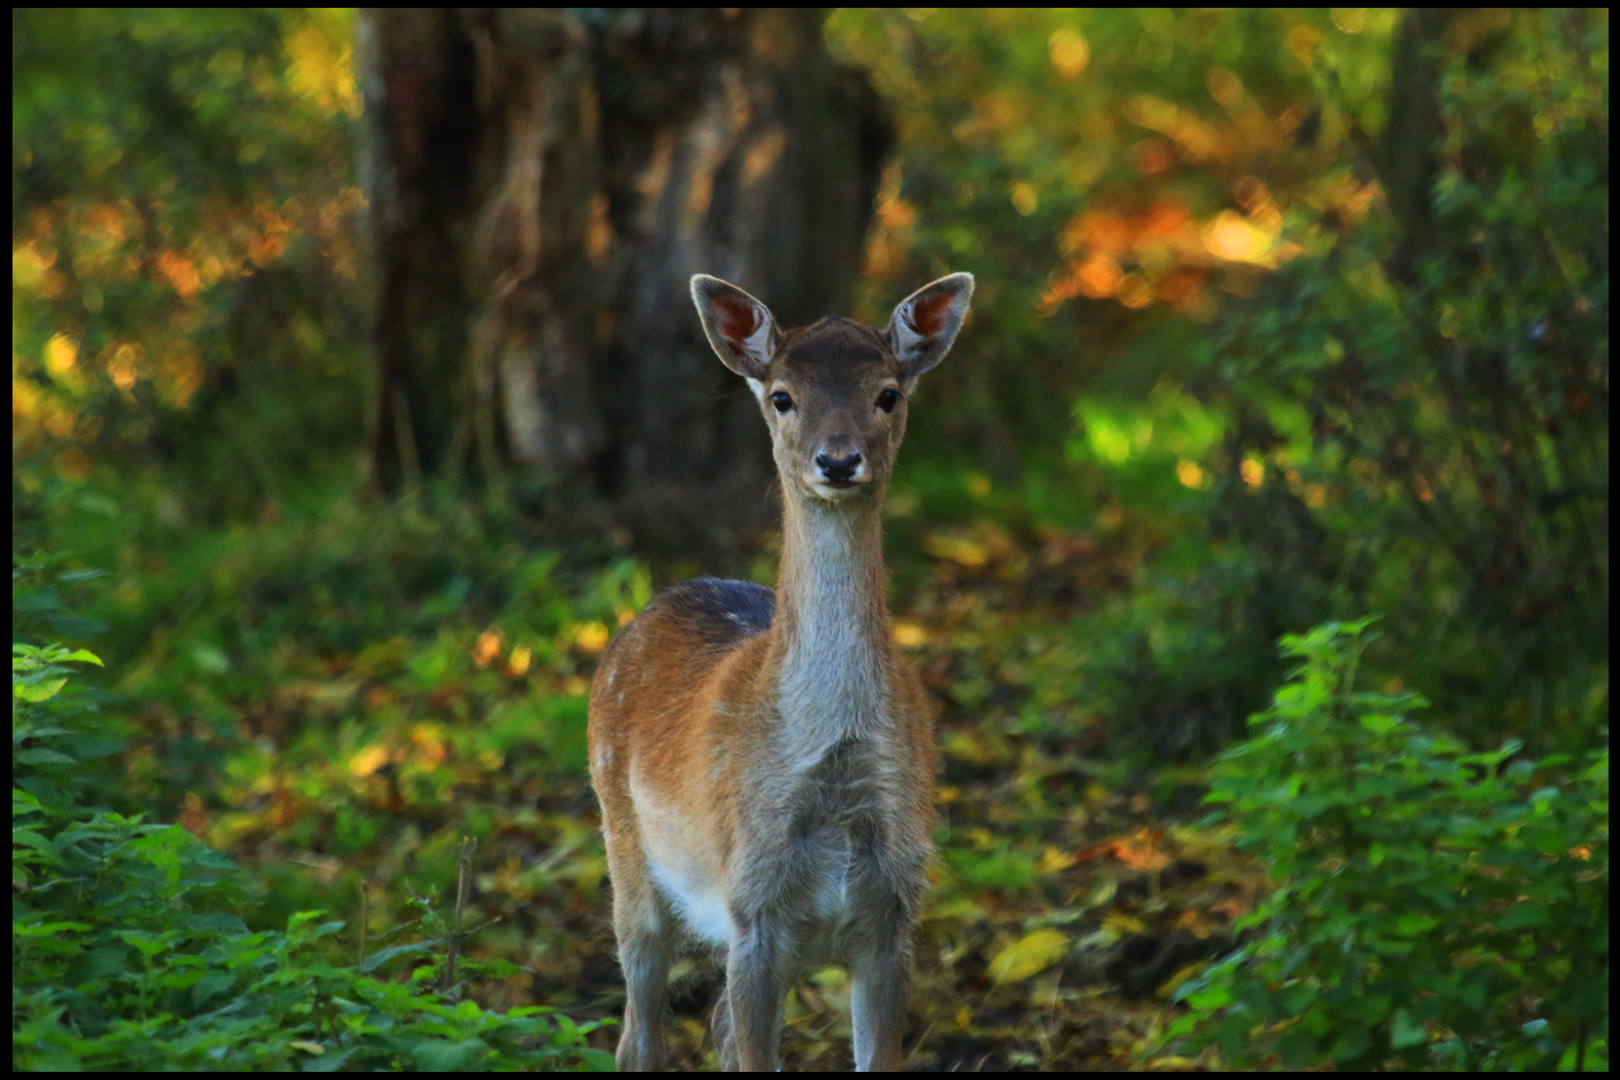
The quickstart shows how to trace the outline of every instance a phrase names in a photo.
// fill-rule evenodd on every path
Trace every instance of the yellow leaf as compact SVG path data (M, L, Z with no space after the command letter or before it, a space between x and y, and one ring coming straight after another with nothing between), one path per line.
M897 645L907 648L915 648L926 644L928 637L927 631L918 624L906 622L896 622L893 627L893 639Z
M1129 934L1139 934L1145 932L1145 924L1139 919L1123 912L1115 911L1108 914L1104 919L1104 927L1123 936Z
M971 539L964 537L935 534L925 538L923 546L931 556L955 562L965 567L972 568L983 567L989 560L989 554L983 545Z
M351 759L349 768L352 775L356 777L365 777L374 773L386 762L388 755L387 749L383 745L373 744L360 751Z
M847 986L849 980L847 972L843 968L833 967L827 967L810 976L808 980L824 990L839 990Z
M1192 1071L1198 1068L1198 1060L1180 1055L1166 1055L1152 1058L1146 1063L1149 1070L1156 1071Z
M1037 866L1042 873L1052 873L1059 872L1076 864L1078 859L1075 855L1060 850L1054 847L1048 846L1043 852Z
M1069 948L1068 936L1054 928L1042 928L1034 931L1000 951L990 963L990 972L995 983L1002 984L1020 981L1038 973L1062 958Z

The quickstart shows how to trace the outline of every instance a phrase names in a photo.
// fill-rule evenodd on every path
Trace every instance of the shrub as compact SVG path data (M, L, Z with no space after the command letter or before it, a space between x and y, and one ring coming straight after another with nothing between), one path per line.
M1489 753L1469 753L1453 738L1427 732L1404 714L1425 704L1416 694L1359 691L1353 685L1369 619L1282 638L1284 654L1303 660L1267 710L1250 718L1251 738L1222 754L1208 799L1236 832L1237 843L1263 859L1277 887L1242 924L1258 933L1177 993L1193 1010L1173 1029L1240 1061L1279 1059L1287 1067L1332 1061L1339 1069L1434 1065L1471 1068L1606 1068L1608 1009L1608 749L1593 754L1576 770L1568 756L1524 761L1514 740Z
M457 931L381 949L349 966L335 962L335 939L345 925L308 911L292 916L285 932L251 932L230 906L242 896L236 866L176 825L156 824L93 806L80 759L116 751L117 744L84 720L96 712L72 681L68 662L102 663L89 651L13 644L13 1061L19 1069L433 1069L608 1067L612 1058L584 1043L594 1024L579 1025L543 1006L491 1012L458 994L434 949L460 940ZM405 956L421 961L404 983L380 978L383 966ZM438 930L430 910L421 924Z

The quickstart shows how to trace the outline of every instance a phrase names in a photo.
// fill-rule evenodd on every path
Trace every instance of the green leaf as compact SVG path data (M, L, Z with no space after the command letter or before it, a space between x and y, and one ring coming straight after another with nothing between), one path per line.
M1360 717L1359 722L1361 726L1378 735L1388 734L1401 726L1403 720L1397 716L1382 714L1368 714Z
M465 1039L456 1041L442 1040L424 1041L412 1049L411 1056L422 1069L433 1072L456 1072L489 1049L482 1039Z
M80 735L73 741L72 748L80 760L91 760L119 753L128 745L128 738L116 732L88 732Z
M593 1048L583 1048L579 1051L582 1066L585 1071L615 1071L616 1067L614 1057L611 1053L604 1050Z
M137 949L148 958L154 957L167 950L180 936L178 932L154 932L134 930L125 930L114 933L116 937Z
M237 977L234 972L227 970L213 970L204 974L191 988L191 998L194 1008L203 1009L220 995L227 992L236 985Z
M1395 917L1390 928L1391 932L1399 936L1408 937L1415 937L1425 934L1436 926L1440 921L1437 917L1415 914L1403 913Z
M56 696L66 683L65 677L36 683L28 684L13 682L14 696L26 702L35 703L46 701Z
M240 916L226 912L209 912L205 913L186 914L179 920L181 925L194 932L244 933L248 929Z
M304 1060L300 1065L300 1072L332 1072L338 1070L347 1064L360 1047L351 1045L335 1050L328 1050L322 1055Z
M21 751L17 754L18 761L24 764L34 765L45 764L77 764L79 759L48 748L32 748Z
M14 827L12 834L12 840L14 847L19 845L32 848L48 855L58 855L58 850L54 842L47 837L38 832L36 828L30 826L26 827Z
M1421 1024L1414 1022L1408 1010L1403 1008L1396 1010L1391 1019L1390 1039L1393 1049L1403 1049L1422 1044L1428 1036L1425 1027Z
M369 956L358 966L358 970L364 973L370 973L392 960L401 956L426 954L430 952L433 942L416 942L401 945L382 950Z
M13 920L13 938L35 938L53 936L59 932L72 931L91 931L92 926L85 923L70 921L61 921L41 923L26 923Z

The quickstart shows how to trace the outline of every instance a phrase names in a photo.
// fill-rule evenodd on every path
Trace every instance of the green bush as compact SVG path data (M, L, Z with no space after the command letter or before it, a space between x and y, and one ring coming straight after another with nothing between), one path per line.
M1304 661L1267 710L1250 718L1252 737L1221 755L1209 795L1244 847L1263 859L1277 888L1240 924L1258 935L1177 992L1193 1009L1172 1032L1217 1045L1231 1060L1339 1067L1606 1068L1608 1017L1608 749L1576 767L1567 755L1526 762L1515 740L1490 753L1467 753L1457 740L1428 732L1403 714L1425 704L1416 694L1357 691L1354 681L1369 619L1282 638L1284 653Z
M321 922L319 911L295 914L283 932L251 932L230 906L242 898L237 868L177 825L159 825L90 805L97 795L85 784L81 758L111 753L120 743L85 721L96 712L70 678L69 662L102 663L88 651L13 644L13 1061L17 1069L357 1069L602 1068L612 1059L584 1043L594 1024L579 1025L543 1006L491 1012L460 996L437 949L448 944L453 958L460 934L425 908L422 939L380 949L346 966L335 959L342 922ZM384 965L405 957L418 962L404 983L380 978Z

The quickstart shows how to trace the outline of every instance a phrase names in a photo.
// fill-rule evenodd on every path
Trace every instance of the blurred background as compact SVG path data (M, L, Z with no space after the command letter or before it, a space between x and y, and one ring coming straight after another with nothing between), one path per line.
M86 685L110 741L88 773L104 806L175 822L249 869L264 926L317 906L382 921L455 880L459 836L478 838L479 955L513 961L476 994L487 1005L552 1004L589 1018L619 1009L600 843L584 769L585 688L609 635L670 580L710 572L773 583L778 543L769 449L750 394L711 355L685 293L688 275L711 272L756 293L789 325L838 311L881 326L902 296L952 270L977 275L973 314L949 360L922 383L886 511L897 641L914 654L942 711L944 854L920 996L971 1003L918 1021L914 1065L1122 1063L1165 1013L1161 982L1231 940L1231 917L1188 899L1150 917L1093 905L1112 936L1106 960L1062 968L1029 919L1083 908L1104 868L1075 854L1107 841L1120 874L1222 864L1217 845L1165 854L1164 822L1193 818L1210 755L1238 739L1289 670L1276 641L1329 620L1382 615L1362 663L1366 684L1428 698L1427 720L1477 749L1516 737L1535 756L1606 747L1608 727L1608 16L1606 10L973 11L37 11L13 12L13 640L90 648L107 663ZM837 1067L847 989L830 974L790 1004L790 1060ZM698 1066L712 977L691 963L678 971L679 1051ZM1106 996L1035 994L1021 980L1046 968ZM1056 1020L1099 1014L1089 1035Z

